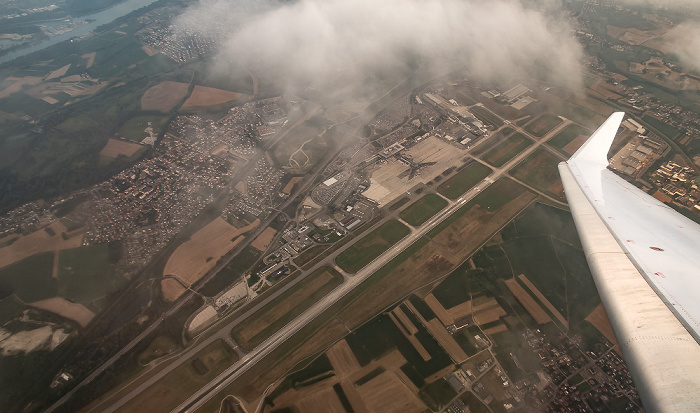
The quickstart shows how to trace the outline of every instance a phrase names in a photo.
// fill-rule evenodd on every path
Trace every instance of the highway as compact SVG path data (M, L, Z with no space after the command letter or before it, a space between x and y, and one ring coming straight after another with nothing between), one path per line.
M570 124L571 120L565 120L541 139L531 138L535 143L501 167L494 169L491 174L457 201L450 201L447 208L417 229L413 229L411 233L389 250L369 264L355 275L346 279L344 283L276 333L221 374L179 406L175 411L190 411L199 406L246 371L252 366L337 301L348 293L381 267L479 193L518 164L547 141ZM181 354L176 361L106 408L100 410L108 413L113 412L159 380L182 363L194 356L207 345L218 339L228 339L231 329L247 318L254 315L260 308L272 301L305 277L298 277L283 288L263 300L241 316L232 321L213 326L218 332L195 344ZM327 259L310 269L309 274L320 266L331 263L334 257L352 244L350 243L343 248L330 255ZM530 136L527 132L516 127L520 132ZM90 378L96 377L99 373L95 372ZM473 158L477 161L483 163L479 158Z
M190 412L194 411L225 387L245 372L258 361L270 353L315 318L322 313L364 281L375 272L461 207L493 182L491 179L487 178L450 206L418 229L414 230L381 256L374 260L353 276L349 278L302 314L279 330L264 342L213 380L206 386L195 393L173 411L178 412Z
M252 366L305 326L312 320L354 289L375 272L419 239L502 176L571 123L571 121L567 119L540 139L533 139L535 143L501 167L494 169L492 173L456 201L450 202L447 208L417 229L412 229L410 233L393 247L370 263L352 277L348 278L339 286L295 319L286 325L261 344L190 397L173 411L187 413L195 411L221 390L243 374Z
M513 127L533 140L535 144L529 147L501 167L494 169L491 174L457 201L449 201L448 207L419 228L413 229L409 235L353 276L347 277L341 285L284 327L213 380L181 404L175 411L193 411L242 374L328 308L355 288L376 271L432 229L459 208L523 160L572 122L566 120L541 138L536 139L516 125L506 121L507 126ZM263 300L241 316L231 321L224 319L210 329L218 329L217 333L200 340L179 355L177 360L106 408L109 399L97 407L100 411L111 412L115 411L184 362L188 360L213 341L223 338L230 341L229 334L232 328L247 318L254 315L257 311L302 280L308 274L304 274ZM187 300L182 300L156 321L130 343L85 379L81 385L90 383L120 357L159 326L162 320L177 311ZM351 243L330 255L307 272L310 273L320 266L332 264L335 256L351 245ZM75 388L46 411L51 411L73 395ZM307 180L304 188L314 181ZM314 172L318 174L324 168L319 168ZM473 158L479 162L484 163L481 159ZM485 141L481 139L476 146ZM388 216L383 221L392 217ZM262 226L255 230L261 230Z

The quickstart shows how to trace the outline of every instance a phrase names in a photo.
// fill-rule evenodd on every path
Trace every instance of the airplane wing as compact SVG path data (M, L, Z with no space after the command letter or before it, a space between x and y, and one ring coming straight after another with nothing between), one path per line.
M632 185L608 169L607 154L624 116L624 112L617 112L610 117L568 161L560 163L559 170L567 198L592 274L645 409L649 411L677 411L700 412L700 226Z

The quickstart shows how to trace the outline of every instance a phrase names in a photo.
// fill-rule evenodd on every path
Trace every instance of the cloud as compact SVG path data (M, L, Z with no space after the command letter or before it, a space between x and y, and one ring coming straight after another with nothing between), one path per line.
M312 85L331 88L336 83L364 82L368 78L408 72L418 67L439 73L448 70L467 69L478 79L524 77L535 64L553 80L578 86L581 49L572 37L566 20L525 7L517 0L482 1L478 0L303 0L294 3L276 6L237 2L237 9L233 10L230 1L209 1L188 11L179 21L184 26L200 25L201 30L228 27L218 60L251 67L265 74L284 78L286 87L297 88Z
M680 24L669 31L664 38L669 47L671 52L677 55L683 65L695 70L700 70L700 22L686 22Z
M628 5L654 7L652 8L671 10L700 10L700 3L696 0L616 0L620 3L623 3Z

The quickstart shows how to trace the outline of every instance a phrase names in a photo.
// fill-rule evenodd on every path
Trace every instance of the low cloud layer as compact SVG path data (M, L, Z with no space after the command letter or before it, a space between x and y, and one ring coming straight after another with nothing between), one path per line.
M285 85L291 88L313 85L327 87L340 80L344 83L395 73L405 73L418 67L442 73L447 70L466 69L481 79L507 78L525 76L536 65L538 71L547 73L552 80L575 87L579 86L580 45L572 38L567 21L526 8L517 0L480 1L476 0L302 0L289 4L231 2L209 0L187 12L180 20L180 24L187 26L199 25L203 31L228 27L219 57L226 61L285 79Z
M697 71L700 70L700 22L687 22L679 25L670 30L663 39L668 44L670 51L678 56L683 66Z
M697 0L617 0L621 3L637 6L650 6L655 8L673 10L700 10L700 2Z

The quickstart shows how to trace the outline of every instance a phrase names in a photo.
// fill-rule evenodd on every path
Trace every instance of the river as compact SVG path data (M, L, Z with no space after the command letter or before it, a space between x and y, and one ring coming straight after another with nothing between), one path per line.
M72 30L12 51L4 55L0 56L0 64L6 63L23 56L49 47L72 38L81 36L93 31L99 26L109 23L136 10L149 5L158 0L126 0L102 11L80 17L75 19L77 21L90 22L79 26Z

